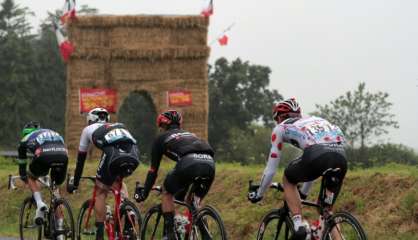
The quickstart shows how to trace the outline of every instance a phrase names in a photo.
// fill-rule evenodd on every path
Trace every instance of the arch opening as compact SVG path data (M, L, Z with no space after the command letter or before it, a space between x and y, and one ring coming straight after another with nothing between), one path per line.
M157 128L155 122L157 114L155 105L149 93L145 91L134 91L129 94L124 100L122 104L119 109L118 117L118 121L125 124L133 136L138 142L138 146L141 156L141 160L145 161L149 161L150 157L152 143L157 133Z

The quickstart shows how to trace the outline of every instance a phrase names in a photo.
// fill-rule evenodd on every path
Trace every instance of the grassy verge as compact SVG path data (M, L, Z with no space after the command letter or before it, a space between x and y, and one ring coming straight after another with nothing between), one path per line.
M369 239L418 239L418 171L416 167L397 165L386 165L388 166L363 170L357 169L349 172L335 209L341 209L350 211L357 217L366 229ZM260 165L248 166L241 166L237 164L218 164L216 180L206 201L217 208L220 212L225 222L230 239L254 239L260 219L270 209L281 205L281 194L272 191L268 192L263 201L259 204L253 205L246 200L246 195L249 179L258 181L264 167ZM17 174L17 166L7 159L0 159L0 210L1 214L0 223L0 236L18 236L18 214L21 201L29 194L28 190L20 189L13 191L7 191L7 175L12 174ZM78 207L91 195L91 183L82 185L79 193L72 195L62 194L70 200L75 217L78 213ZM136 180L144 181L147 168L143 165L127 180L128 187L132 190ZM152 194L144 205L138 205L143 214L147 208L159 201L158 197ZM164 178L166 171L173 167L173 163L167 163L163 164L158 180L160 184ZM92 161L87 163L85 173L87 175L93 175L97 166L97 162ZM315 193L319 187L317 182L310 198L315 199ZM283 170L279 169L275 180L280 181ZM70 173L73 173L74 166L70 165Z

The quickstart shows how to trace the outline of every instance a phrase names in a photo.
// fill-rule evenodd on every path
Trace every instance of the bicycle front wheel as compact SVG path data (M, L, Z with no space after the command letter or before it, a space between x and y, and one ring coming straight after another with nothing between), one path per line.
M123 229L122 232L124 240L125 239L139 240L140 238L140 233L142 221L142 219L139 211L135 204L130 201L127 199L125 199L122 204L120 208L120 213L121 225ZM118 233L118 226L116 226Z
M90 207L91 200L86 200L82 205L79 212L77 220L77 240L95 240L96 238L96 230L95 221L96 223L95 217L94 206Z
M339 239L350 240L366 240L367 238L364 230L358 221L354 216L347 212L337 212L327 221L326 226L324 230L324 234L322 239L327 240L335 240Z
M37 207L35 202L32 197L27 197L24 201L22 206L20 210L19 221L19 225L20 239L23 240L40 240L42 237L42 227L41 225L37 225L34 220L36 212Z
M258 230L257 236L257 240L264 240L262 239L268 240L272 239L277 240L289 240L293 234L293 223L291 219L287 216L283 216L280 214L280 210L275 209L267 213L263 218Z
M221 218L216 209L210 206L206 206L199 210L198 215L193 227L193 232L194 240L203 239L213 239L226 240L227 236L224 224Z
M161 206L162 205L156 205L148 210L144 217L141 234L141 239L145 240L146 239L162 239L164 235L164 220L162 215Z
M50 214L50 232L54 239L66 239L75 240L75 231L73 215L69 203L64 199L61 198L56 200L55 201L53 214Z

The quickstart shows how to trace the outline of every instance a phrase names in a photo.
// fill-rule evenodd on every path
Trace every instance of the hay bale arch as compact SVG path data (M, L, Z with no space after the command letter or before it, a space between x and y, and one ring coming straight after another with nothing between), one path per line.
M167 90L189 90L192 95L192 106L176 108L182 112L184 117L184 128L193 132L207 140L208 102L207 61L209 56L210 50L207 44L208 19L200 16L141 16L82 16L70 24L69 29L70 41L75 45L76 49L67 66L67 90L65 135L70 154L74 156L77 150L81 131L86 125L85 115L79 113L79 88L112 88L118 90L118 109L132 92L145 92L150 96L155 107L156 112L160 112L168 108L167 99ZM118 121L118 113L111 115L113 121Z

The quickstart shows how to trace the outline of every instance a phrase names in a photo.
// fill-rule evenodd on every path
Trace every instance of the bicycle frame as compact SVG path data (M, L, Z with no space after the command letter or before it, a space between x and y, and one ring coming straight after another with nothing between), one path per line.
M191 214L190 225L190 226L194 226L195 222L195 219L197 219L198 211L199 204L197 203L192 190L193 188L193 184L192 184L186 194L185 193L184 201L179 201L181 200L174 199L174 203L178 205L186 207L190 214ZM155 186L151 189L154 191L155 191L160 194L162 193L162 189L161 186ZM190 234L191 229L191 227L187 233L186 231L186 235ZM187 203L187 200L191 200L191 204Z
M114 212L116 216L116 220L114 223L110 223L112 222L106 220L105 223L105 227L107 235L109 240L114 240L115 238L114 233L115 225L116 223L119 227L119 233L120 239L124 240L123 239L122 227L121 223L120 214L120 207L122 200L121 192L123 180L123 178L117 178L116 183L116 188L111 187L110 191L114 195L115 201L114 208ZM84 224L86 228L89 228L89 221L95 204L96 196L97 186L95 183L92 196L88 210L88 212L85 223ZM82 179L89 179L93 181L93 178L95 181L95 177L82 177Z

